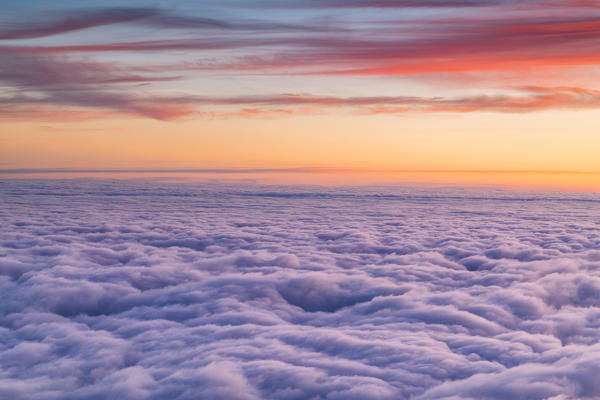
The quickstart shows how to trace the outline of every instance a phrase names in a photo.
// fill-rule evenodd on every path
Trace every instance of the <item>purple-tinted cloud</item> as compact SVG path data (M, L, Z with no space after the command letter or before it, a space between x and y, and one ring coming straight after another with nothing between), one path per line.
M123 93L114 89L114 85L106 85L102 92L88 85L95 84L129 83L154 79L142 76L114 75L95 75L94 70L106 68L99 65L87 65L61 63L53 66L63 65L78 68L78 74L70 75L65 68L55 76L48 75L43 71L32 70L7 76L21 91L9 98L0 100L6 107L0 117L7 119L52 119L52 113L46 108L64 104L99 111L109 111L166 120L189 116L261 118L273 118L348 110L358 111L363 114L377 114L498 112L503 113L526 113L560 109L573 110L600 109L600 91L574 87L530 87L516 88L512 94L471 96L451 98L427 98L411 96L350 97L346 98L300 94L285 94L273 96L253 96L222 98L190 96L156 95L150 98ZM41 91L46 95L42 98L28 97L26 93L33 90ZM235 111L219 111L219 107L234 107ZM91 114L88 118L100 118L102 114ZM33 108L42 106L37 111ZM157 78L157 80L173 78ZM106 117L113 116L109 112Z
M329 8L355 8L359 9L364 8L376 8L392 9L415 8L440 8L473 7L482 7L507 4L514 3L514 0L415 0L348 0L344 1L338 0L310 0L282 2L264 0L260 0L256 6L269 7L294 8L312 8L310 9Z
M225 13L227 5L203 9L127 8L103 8L56 13L48 12L44 21L10 22L3 23L0 39L45 39L18 43L5 41L0 47L0 83L6 88L2 97L1 118L19 120L44 120L49 119L76 120L123 116L140 116L164 120L196 116L276 118L329 112L334 108L352 108L371 114L418 112L528 112L553 109L593 109L598 107L598 94L595 88L555 88L556 81L546 84L541 78L535 83L547 85L549 89L532 89L489 95L489 88L481 88L480 95L417 97L367 95L362 97L329 96L325 95L270 95L262 92L252 97L240 95L224 99L203 91L192 91L198 85L168 87L167 81L213 77L220 79L257 75L276 80L288 79L291 93L301 90L294 82L296 76L335 76L354 80L366 75L391 76L417 76L425 82L431 76L450 81L459 73L487 74L489 84L497 72L521 74L517 86L528 84L533 71L540 68L565 71L571 67L591 67L600 63L599 51L600 20L586 9L588 1L567 2L459 1L359 1L287 2L288 7L305 7L298 18L275 18L285 11L268 2L240 4L236 12ZM86 35L74 35L81 29L127 23L132 35L124 39L110 34L110 39L89 41ZM340 7L386 9L363 15L341 12L332 17L324 13ZM264 20L248 18L245 6L265 9ZM393 10L412 6L426 7L410 18ZM67 40L45 37L70 32ZM427 8L446 7L443 14ZM121 58L125 52L131 58L127 63ZM147 27L157 28L151 34ZM578 82L571 85L589 85Z
M6 97L0 99L3 109L0 114L4 118L21 118L36 119L38 115L43 118L52 117L52 112L49 108L56 108L65 105L95 110L106 110L161 119L170 119L190 112L189 107L172 99L168 103L154 96L140 96L134 91L137 86L155 82L176 80L181 78L157 73L152 76L142 73L130 72L123 68L111 64L86 61L71 61L56 57L42 57L34 55L0 55L0 81L11 88Z
M198 16L174 14L159 8L107 8L109 9L86 10L68 13L63 16L46 17L46 21L7 24L9 28L0 29L0 40L30 39L77 31L90 28L123 23L151 26L155 28L180 28L204 30L264 31L301 31L328 30L314 26L306 26L265 21L228 21Z
M600 312L600 243L596 194L542 194L460 189L349 188L345 189L142 183L122 181L4 181L0 188L0 288L4 296L0 310L0 397L15 399L85 399L115 397L138 399L285 399L308 398L341 399L515 399L594 398L598 392L597 367Z
M106 25L125 22L129 22L149 17L157 14L159 10L147 8L119 8L117 9L103 9L92 11L86 11L79 13L68 15L55 21L35 22L29 21L28 23L17 24L11 29L5 29L0 30L0 40L24 39L35 38L53 35Z
M261 96L254 97L198 99L197 101L212 104L274 106L286 106L338 107L346 107L363 108L368 113L444 112L469 112L484 111L514 113L530 112L554 109L594 109L600 107L600 91L573 87L544 88L540 87L524 87L519 91L524 94L483 96L472 96L453 98L427 98L403 96L359 97L343 98L322 96L300 95ZM269 108L258 109L268 114ZM255 114L260 115L260 111Z
M593 8L597 6L596 0L529 0L525 1L511 0L399 0L309 0L289 1L284 3L275 1L263 0L257 3L262 7L303 8L355 8L359 9L364 8L402 9L407 8L451 8L474 7L511 6L516 6L517 8L542 7L577 8Z
M385 75L477 71L525 70L534 67L594 65L600 62L596 49L600 32L600 20L594 16L563 5L564 15L521 12L521 16L513 14L520 8L513 4L505 4L500 13L452 14L443 18L428 14L415 19L379 17L377 25L367 20L349 25L342 20L334 21L330 24L285 24L267 21L257 22L238 20L224 21L197 16L183 16L156 9L113 9L84 12L55 23L56 27L40 29L40 37L46 32L71 30L115 22L130 22L150 24L156 28L176 28L186 35L139 41L119 41L99 43L78 43L66 45L7 45L0 47L0 51L7 53L34 53L115 52L124 51L155 52L177 50L192 50L200 53L220 49L237 49L242 53L235 59L226 61L207 57L213 60L206 65L199 63L197 70L214 69L225 71L251 71L267 73L277 70L295 74ZM203 37L190 36L189 28L210 28L218 31L203 32ZM27 30L16 30L3 33L6 38L16 35L26 35ZM255 54L255 48L270 48L267 53ZM247 31L266 32L270 34L249 36ZM37 30L33 29L28 35L34 35Z

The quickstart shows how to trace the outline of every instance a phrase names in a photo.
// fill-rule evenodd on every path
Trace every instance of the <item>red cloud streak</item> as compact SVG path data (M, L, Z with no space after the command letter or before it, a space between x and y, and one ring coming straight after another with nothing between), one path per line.
M306 115L346 109L356 110L364 114L393 114L450 112L455 113L481 112L524 113L548 110L568 109L572 110L585 109L600 109L600 91L575 87L546 88L542 87L524 87L516 94L511 95L469 96L454 98L393 97L389 96L365 97L350 97L346 98L300 94L286 94L275 96L237 97L232 98L180 97L156 97L148 98L124 97L116 99L114 103L102 102L94 104L72 101L70 105L103 111L94 114L81 111L72 113L76 117L111 117L117 115L134 115L161 120L171 120L189 116L278 118L295 115ZM48 103L25 103L4 107L0 113L0 118L5 119L55 120L52 110L55 100L49 100ZM217 107L242 107L234 111L206 111L207 107L213 109ZM203 112L197 111L202 106Z

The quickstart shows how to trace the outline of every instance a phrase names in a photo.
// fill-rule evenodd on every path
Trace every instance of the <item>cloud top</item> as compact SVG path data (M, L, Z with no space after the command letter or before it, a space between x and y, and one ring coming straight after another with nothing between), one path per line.
M559 399L591 399L599 395L596 361L600 355L600 248L595 195L559 195L455 189L352 188L328 189L110 181L5 180L1 187L0 285L3 295L0 317L0 397L19 399L86 399L112 397L139 399L188 399L200 397L220 399L453 399Z

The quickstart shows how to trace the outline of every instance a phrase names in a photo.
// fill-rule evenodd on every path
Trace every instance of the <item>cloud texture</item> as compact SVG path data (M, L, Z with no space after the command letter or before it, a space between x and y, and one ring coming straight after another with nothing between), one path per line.
M593 399L600 394L597 372L600 355L600 250L598 195L552 195L490 191L383 188L340 189L171 184L101 181L4 181L0 187L0 291L0 399L86 399L109 398L146 399Z
M229 96L240 99L277 97L285 102L286 94L335 101L335 107L348 107L349 97L360 98L361 103L384 98L407 99L399 81L427 83L425 94L411 100L418 104L375 104L375 113L470 112L485 111L514 113L561 109L573 110L598 108L596 80L597 68L600 63L600 22L595 1L583 0L574 1L454 0L250 1L244 0L141 7L126 1L121 8L99 3L61 7L46 2L36 7L0 14L0 83L4 88L0 97L0 119L52 121L130 117L170 120L186 117L282 117L331 112L331 106L264 108L233 101L224 104L222 98L231 81L243 81ZM453 84L469 77L476 91L449 95L439 83ZM508 87L542 87L545 92L497 95ZM369 87L374 79L388 79L390 92ZM517 77L507 86L500 81L505 74ZM317 79L322 83L307 90L305 81ZM260 77L261 85L244 88ZM339 87L353 87L340 94Z

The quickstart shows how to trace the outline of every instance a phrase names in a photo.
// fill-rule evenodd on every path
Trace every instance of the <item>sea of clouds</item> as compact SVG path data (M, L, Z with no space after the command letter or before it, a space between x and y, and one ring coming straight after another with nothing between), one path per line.
M600 399L600 195L462 189L277 187L96 180L7 180L0 181L0 399L471 399Z

